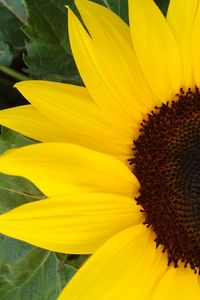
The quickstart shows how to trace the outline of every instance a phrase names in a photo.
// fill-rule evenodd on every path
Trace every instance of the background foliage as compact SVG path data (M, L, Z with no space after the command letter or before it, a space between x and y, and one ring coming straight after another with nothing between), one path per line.
M27 103L25 99L12 87L16 81L29 79L44 79L71 83L81 85L82 81L79 75L71 52L67 30L67 15L65 3L75 10L73 0L5 0L0 0L0 109ZM52 253L13 239L0 235L0 300L40 300L55 300L63 287L88 256L77 256ZM0 214L24 203L35 201L44 197L38 189L29 181L22 178L0 174ZM0 143L0 154L8 149L34 143L34 141L6 128L1 128ZM94 1L108 7L114 11L128 23L128 9L127 0L96 0ZM165 15L169 0L154 0Z

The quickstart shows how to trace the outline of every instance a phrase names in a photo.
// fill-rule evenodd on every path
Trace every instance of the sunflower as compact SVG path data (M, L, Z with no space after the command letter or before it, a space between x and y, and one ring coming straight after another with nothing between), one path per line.
M86 0L75 0L76 5L84 22L84 26L69 8L69 32L72 51L81 76L86 87L82 87L45 81L28 81L17 83L16 87L32 104L0 111L0 123L42 143L7 151L0 157L0 169L3 173L26 177L39 187L48 198L23 205L0 216L0 231L7 235L53 251L76 254L93 254L72 279L60 295L59 299L82 300L105 300L124 299L153 300L167 299L196 300L200 298L200 145L200 3L196 0L177 1L171 0L166 19L152 0L129 0L130 28L117 16L107 8Z

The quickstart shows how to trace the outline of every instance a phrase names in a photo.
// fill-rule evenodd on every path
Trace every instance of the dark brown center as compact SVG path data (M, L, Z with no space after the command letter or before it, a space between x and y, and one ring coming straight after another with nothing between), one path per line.
M139 205L141 205L146 216L145 224L153 229L156 234L155 244L163 246L163 251L167 251L168 255L168 264L173 263L176 268L181 260L185 265L185 268L188 264L196 272L200 270L200 93L197 87L193 93L190 89L185 94L182 89L174 101L155 108L141 124L140 134L137 140L134 141L134 157L129 160L133 170L141 185L140 195L136 200Z

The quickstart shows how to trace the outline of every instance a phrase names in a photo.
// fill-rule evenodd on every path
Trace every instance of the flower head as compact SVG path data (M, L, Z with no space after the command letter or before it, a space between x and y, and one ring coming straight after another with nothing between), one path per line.
M0 216L0 232L52 251L81 254L94 253L66 287L59 299L96 299L129 299L150 300L169 299L196 300L200 298L199 272L200 268L200 186L199 176L200 154L199 150L200 140L200 42L200 1L185 1L171 0L166 19L152 0L129 0L130 28L116 15L102 6L86 0L75 0L85 26L85 28L69 8L69 29L71 48L80 73L86 87L79 87L66 84L43 81L32 81L20 82L15 86L32 104L0 111L0 123L42 142L6 152L0 159L0 170L5 173L27 177L38 186L48 198L21 206Z

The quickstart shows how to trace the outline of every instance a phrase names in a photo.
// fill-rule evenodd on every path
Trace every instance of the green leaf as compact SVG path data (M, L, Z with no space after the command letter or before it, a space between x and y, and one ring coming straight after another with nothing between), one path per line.
M33 247L27 244L20 242L16 240L1 236L0 239L1 240L0 247L0 293L1 297L5 296L7 293L17 287L21 286L31 279L34 274L41 266L47 258L49 254L49 252L42 249Z
M22 51L24 51L25 47L25 35L21 28L23 24L17 15L17 9L15 12L13 6L11 7L11 3L16 3L16 7L21 5L25 10L25 6L18 0L14 1L15 0L0 0L0 66L10 66L13 62L16 57L20 60ZM9 5L9 10L8 8Z
M1 4L0 5L0 40L5 42L10 45L10 49L12 50L15 55L17 51L21 51L21 50L25 45L24 41L25 35L21 30L22 24L16 17L16 16L11 13L8 9Z
M26 24L27 13L25 5L23 0L0 0L0 3L11 12L11 14L17 18L22 24Z
M72 0L68 0L65 4L65 0L52 0L48 1L32 0L25 0L28 12L28 24L25 28L25 31L30 40L27 43L27 56L25 57L25 61L28 67L28 71L33 78L40 79L45 79L57 81L71 82L77 84L82 84L70 50L69 39L67 31L67 12L64 5L67 4L74 9L74 4ZM95 2L103 5L111 9L128 23L128 0L95 0ZM165 13L169 1L160 0L156 0L156 2Z
M21 177L9 176L10 175L0 174L0 213L3 213L9 210L25 203L31 202L36 200L43 199L45 196L29 181Z
M67 282L73 275L76 271L75 267L65 264L64 264L57 259L54 254L42 249L34 247L25 243L0 235L0 294L2 300L28 300L55 300L62 289ZM2 213L22 204L39 199L44 198L44 195L30 182L24 178L0 174L0 212ZM0 152L3 152L8 149L16 147L19 147L36 142L23 136L3 126L0 138Z
M51 253L46 260L32 277L22 286L14 290L6 295L2 300L14 300L12 299L19 300L56 300L58 295L59 295L63 288L75 273L76 269L73 267L65 265L60 267L60 264L53 253Z
M75 255L59 253L56 252L55 254L57 258L61 263L63 265L68 265L72 266L76 268L80 268L85 262L89 257L89 255Z
M23 136L22 134L18 133L17 132L2 126L1 129L1 136L0 134L1 139L0 141L6 142L8 146L8 148L19 147L27 145L36 143L36 141L27 137ZM2 152L0 147L0 153Z
M10 65L12 61L12 59L13 57L11 52L10 49L9 45L3 41L0 41L0 65Z
M74 82L80 83L80 78L73 59L70 48L67 30L67 10L64 5L66 4L64 0L52 0L48 1L32 0L25 0L28 12L28 24L25 28L25 31L30 40L27 44L27 56L25 57L25 61L28 66L28 71L32 77L59 81Z
M11 176L3 174L0 174L0 212L2 213L25 203L31 202L38 199L43 199L45 196L38 190L36 186L26 179L21 177ZM2 127L2 133L0 136L0 153L1 153L11 148L19 147L35 143L35 141L27 138L22 135L4 127Z

